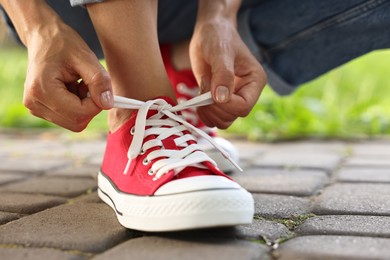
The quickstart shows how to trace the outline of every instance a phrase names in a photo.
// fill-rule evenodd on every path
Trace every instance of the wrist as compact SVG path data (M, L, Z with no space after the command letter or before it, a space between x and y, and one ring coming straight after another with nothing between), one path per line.
M214 1L206 0L199 0L199 6L197 19L197 23L207 23L211 21L221 21L221 20L230 22L236 24L237 13L238 13L241 4L241 0L212 0Z
M47 5L45 0L0 0L2 5L11 19L20 38L24 45L28 46L28 45L32 38L33 38L48 30L52 30L60 24L61 20L57 14Z

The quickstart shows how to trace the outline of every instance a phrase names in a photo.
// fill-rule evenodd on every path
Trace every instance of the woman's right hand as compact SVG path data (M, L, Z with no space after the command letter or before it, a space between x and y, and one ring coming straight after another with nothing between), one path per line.
M47 120L70 130L79 132L85 128L93 117L103 109L110 109L113 105L113 96L111 81L107 72L102 66L97 58L77 32L65 24L56 13L47 5L45 0L0 0L0 3L10 17L22 41L28 50L28 66L25 84L24 97L24 103L33 115Z
M41 29L29 37L27 41L28 55L28 69L25 83L24 98L24 105L30 110L31 114L47 120L70 130L78 132L84 130L93 117L103 109L112 109L113 101L111 82L108 74L102 66L97 58L80 36L73 29L62 23L59 23L42 25Z

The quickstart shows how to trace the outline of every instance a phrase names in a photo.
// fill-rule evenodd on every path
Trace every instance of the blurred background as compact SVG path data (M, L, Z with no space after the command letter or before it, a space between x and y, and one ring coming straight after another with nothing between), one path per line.
M390 100L388 96L390 92L390 51L377 51L366 55L330 72L319 78L300 87L294 94L287 97L279 97L267 86L256 106L247 118L237 120L224 134L239 136L250 140L273 141L303 138L343 138L343 139L381 136L390 134ZM17 128L59 128L47 122L29 115L28 111L22 106L23 86L26 70L27 58L25 49L17 45L9 36L1 18L0 21L0 129ZM105 117L107 113L103 112L91 122L86 133L105 133L107 129Z

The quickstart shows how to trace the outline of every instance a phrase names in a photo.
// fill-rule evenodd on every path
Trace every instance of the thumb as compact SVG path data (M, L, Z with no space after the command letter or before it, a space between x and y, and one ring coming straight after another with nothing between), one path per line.
M220 55L215 55L210 63L212 75L211 76L211 92L214 100L218 103L225 103L229 101L234 90L234 68L233 59L225 54Z
M110 109L113 107L114 101L112 88L110 76L100 63L97 58L96 59L88 61L86 59L80 60L77 63L76 69L78 73L87 87L89 92L90 96L95 104L102 109Z

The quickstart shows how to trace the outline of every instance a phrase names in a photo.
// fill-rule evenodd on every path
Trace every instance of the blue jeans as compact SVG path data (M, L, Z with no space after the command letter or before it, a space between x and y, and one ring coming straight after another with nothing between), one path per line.
M243 39L265 68L270 85L280 94L289 94L301 84L311 80L330 70L370 51L390 47L390 0L329 0L325 1L307 0L244 0L238 16L238 29ZM189 39L192 34L195 22L197 9L197 0L159 0L158 30L160 43L172 43ZM46 0L60 15L64 21L80 33L97 56L102 57L102 51L87 12L84 8L70 6L68 0ZM70 0L73 5L95 2L99 2L103 0Z

